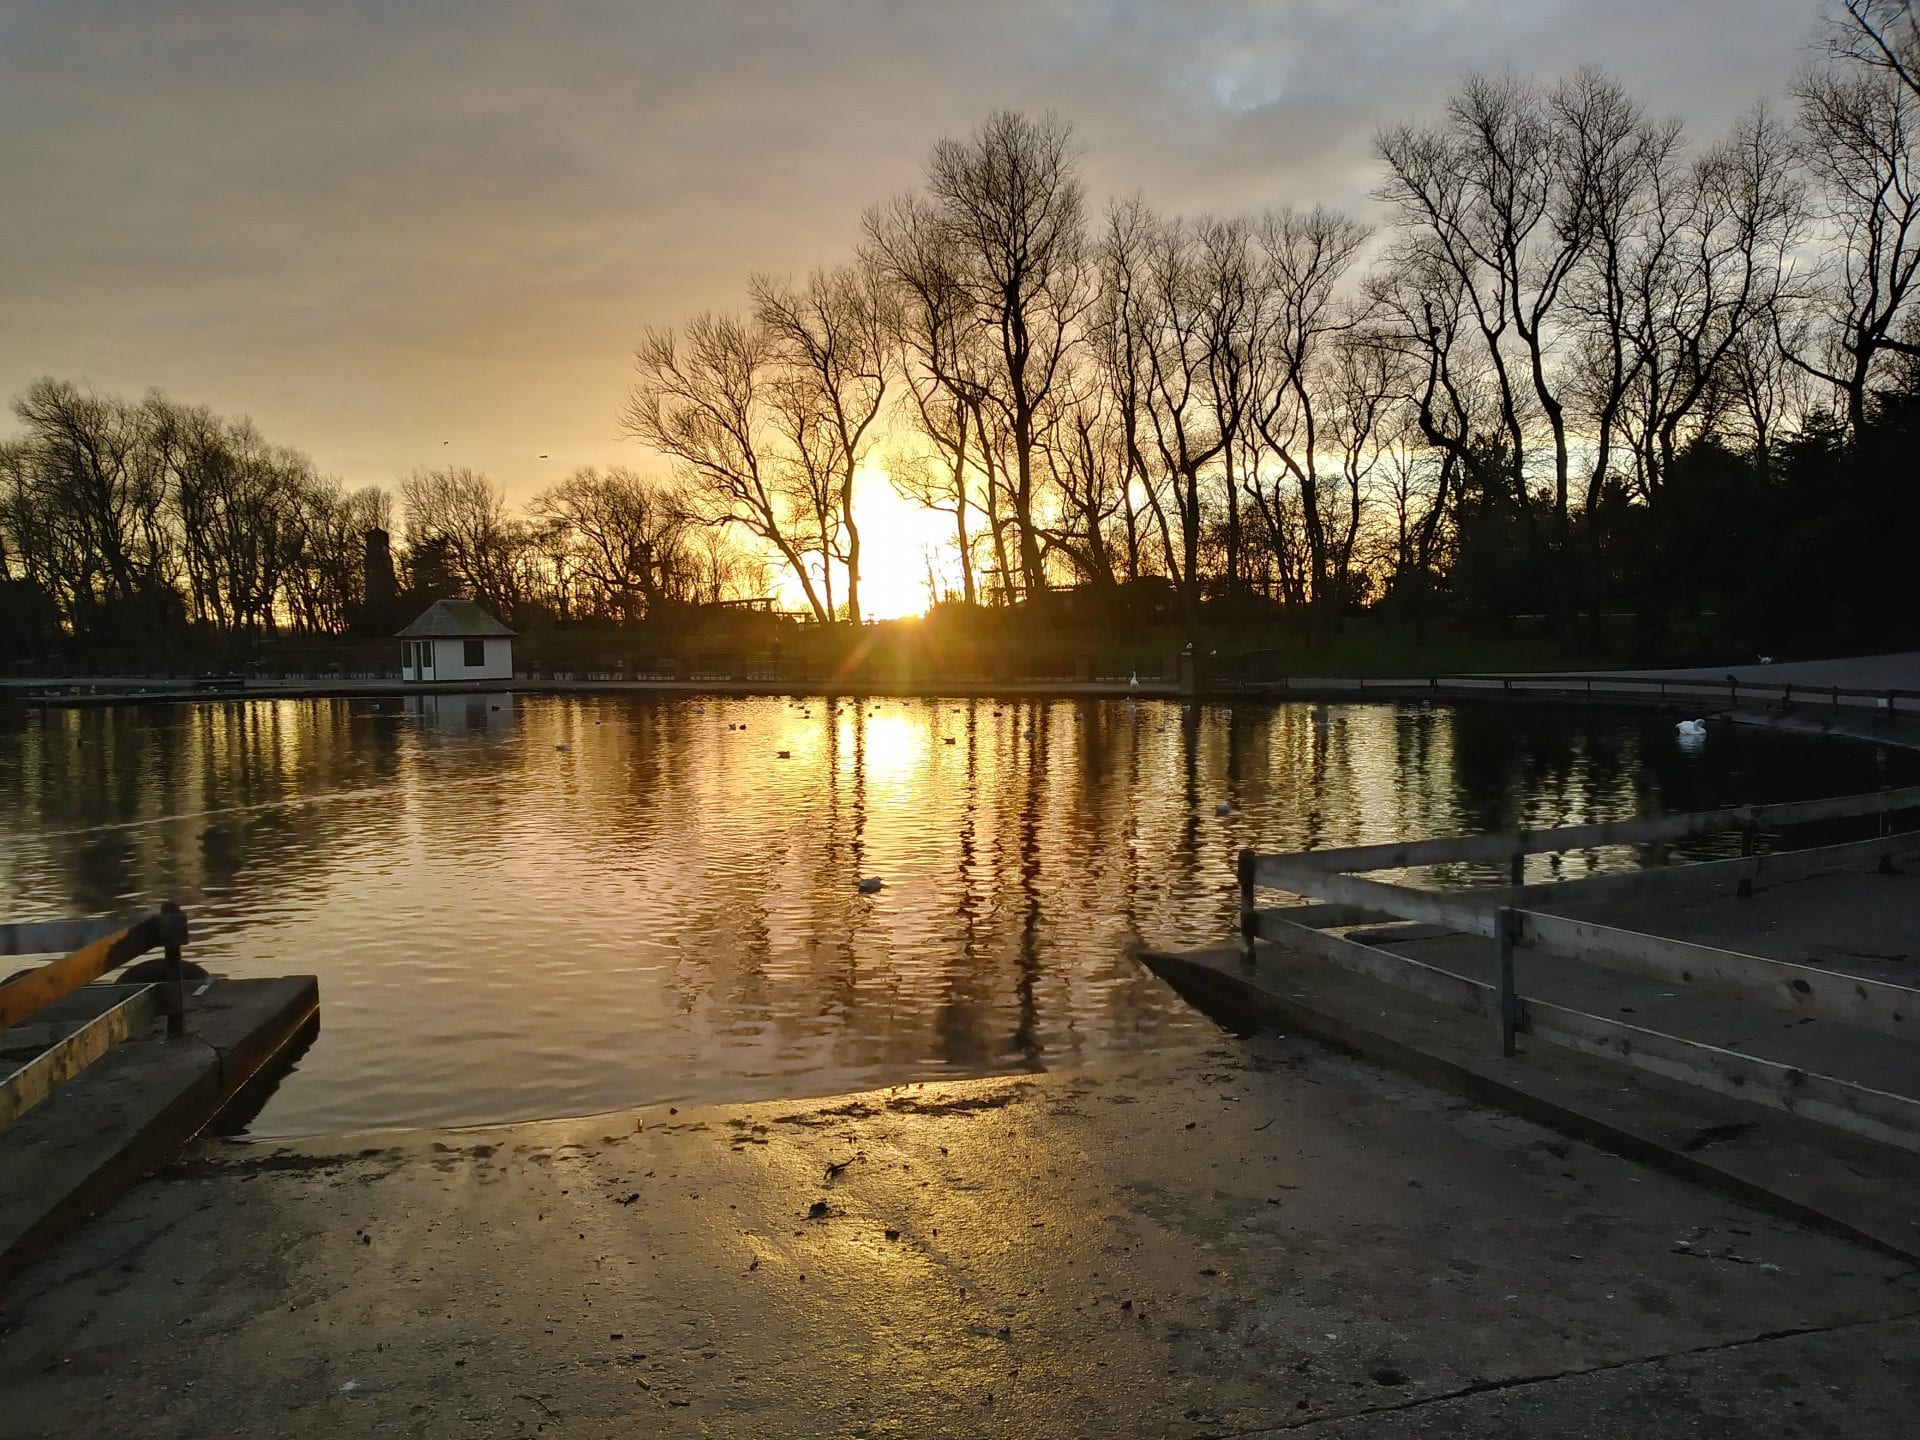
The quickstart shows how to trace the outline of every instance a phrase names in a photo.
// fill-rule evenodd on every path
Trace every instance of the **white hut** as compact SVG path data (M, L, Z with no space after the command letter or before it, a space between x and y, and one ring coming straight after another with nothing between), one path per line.
M439 599L398 635L402 642L402 677L404 681L438 682L509 679L514 675L511 647L514 632L469 599Z

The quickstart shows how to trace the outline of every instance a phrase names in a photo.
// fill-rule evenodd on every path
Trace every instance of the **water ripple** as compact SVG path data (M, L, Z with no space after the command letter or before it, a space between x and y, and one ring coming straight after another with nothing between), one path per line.
M11 817L0 870L11 919L126 911L172 897L190 910L196 958L230 975L319 974L324 1032L253 1127L261 1135L486 1122L662 1102L810 1095L911 1080L1061 1066L1202 1038L1209 1027L1129 958L1134 947L1215 944L1234 931L1236 851L1342 845L1866 789L1889 779L1870 751L1730 731L1696 753L1680 752L1660 717L1380 706L1178 706L1164 702L555 698L478 695L374 703L310 700L0 715L0 812ZM1639 863L1624 848L1535 862L1567 876ZM1423 884L1500 880L1501 866L1457 866L1409 877Z

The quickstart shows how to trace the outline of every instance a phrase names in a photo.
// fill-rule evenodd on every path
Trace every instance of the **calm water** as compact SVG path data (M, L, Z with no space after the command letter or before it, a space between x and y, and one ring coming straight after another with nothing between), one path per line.
M1689 752L1659 716L1377 706L1180 707L1168 703L527 698L496 696L189 705L42 713L0 708L0 919L133 911L175 897L191 914L194 957L222 974L318 973L324 1028L250 1131L270 1136L576 1114L642 1103L814 1095L914 1079L1060 1066L1175 1043L1208 1027L1130 959L1130 947L1215 944L1233 931L1236 848L1288 849L1621 817L1644 811L1841 793L1899 780L1873 749L1724 728ZM1636 863L1610 851L1565 861L1568 874ZM1462 866L1445 880L1498 880Z

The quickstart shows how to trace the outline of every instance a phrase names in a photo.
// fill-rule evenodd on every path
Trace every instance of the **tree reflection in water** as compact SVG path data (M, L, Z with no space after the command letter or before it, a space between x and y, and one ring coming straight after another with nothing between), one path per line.
M1659 714L1404 706L1180 706L1164 702L490 696L199 704L63 711L0 710L0 811L11 818L0 873L11 919L122 911L175 897L191 911L198 959L235 976L314 971L321 977L325 1031L253 1125L262 1134L495 1121L653 1102L817 1094L924 1078L1053 1067L1182 1042L1210 1028L1129 958L1133 947L1217 944L1234 931L1236 849L1295 849L1832 793L1909 781L1906 759L1731 728L1685 754ZM1635 862L1608 851L1535 862L1562 875ZM1436 882L1494 881L1498 868L1453 867Z

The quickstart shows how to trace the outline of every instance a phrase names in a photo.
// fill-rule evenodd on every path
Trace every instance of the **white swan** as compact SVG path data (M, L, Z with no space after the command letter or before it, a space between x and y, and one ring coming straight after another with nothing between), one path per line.
M1678 722L1676 729L1679 735L1689 737L1698 737L1703 736L1708 732L1704 722L1696 719L1688 719Z

